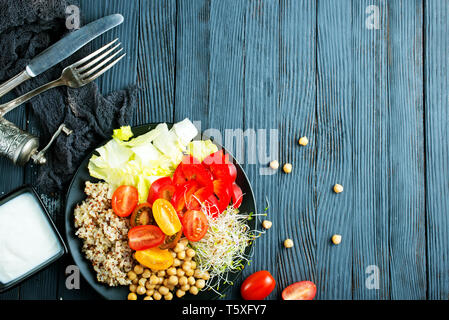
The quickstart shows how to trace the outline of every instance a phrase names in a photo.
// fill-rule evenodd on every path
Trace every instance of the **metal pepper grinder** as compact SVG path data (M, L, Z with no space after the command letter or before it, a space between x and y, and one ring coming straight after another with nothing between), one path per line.
M31 159L37 164L41 165L46 163L45 153L56 139L62 132L69 135L73 132L62 123L56 132L55 132L50 141L45 148L38 152L39 144L39 139L36 137L20 129L12 123L4 118L0 116L0 156L3 156L11 160L15 165L23 166Z

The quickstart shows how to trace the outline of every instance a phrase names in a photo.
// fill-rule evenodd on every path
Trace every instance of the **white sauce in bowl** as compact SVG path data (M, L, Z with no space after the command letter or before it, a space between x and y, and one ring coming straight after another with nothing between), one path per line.
M59 253L62 249L58 238L47 219L45 213L34 195L30 193L23 193L0 206L0 282L6 284L24 275L50 259Z

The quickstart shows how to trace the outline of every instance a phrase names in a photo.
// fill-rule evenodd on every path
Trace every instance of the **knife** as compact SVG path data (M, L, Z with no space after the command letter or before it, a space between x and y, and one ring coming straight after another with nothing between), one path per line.
M25 81L42 73L68 57L95 38L118 25L122 23L124 19L121 14L113 14L94 21L88 24L76 31L70 33L32 59L23 71L11 79L0 85L0 98L4 95Z

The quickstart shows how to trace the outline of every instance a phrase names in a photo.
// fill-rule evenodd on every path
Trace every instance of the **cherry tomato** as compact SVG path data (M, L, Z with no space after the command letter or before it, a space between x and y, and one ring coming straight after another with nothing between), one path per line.
M164 242L165 236L161 229L156 226L152 225L144 225L142 226L138 226L133 228L129 230L128 235L129 243L129 247L134 250L143 250L158 246Z
M230 185L227 181L223 180L214 180L213 182L213 186L214 192L218 199L218 208L220 213L224 211L228 206L230 204L231 198L231 189L230 191L231 186Z
M156 222L163 232L167 235L171 236L175 234L181 230L182 226L178 216L172 204L168 201L164 199L157 199L153 204L153 214Z
M115 214L121 217L126 217L130 215L138 204L138 191L135 187L131 186L127 186L123 185L116 189L112 197L112 208Z
M177 186L184 184L187 180L185 177L184 172L183 174L181 163L176 169L173 176L173 183Z
M202 239L207 232L208 228L208 223L207 218L202 211L194 210L188 210L184 215L182 219L183 228L185 236L189 241L196 242Z
M301 281L293 284L287 287L283 290L282 295L283 300L313 300L316 294L317 289L315 284L313 282L309 281Z
M176 189L175 185L170 177L164 177L157 180L152 183L149 191L148 200L147 200L150 205L152 205L156 199L162 198L171 201L171 200Z
M268 271L263 270L254 273L245 279L241 287L241 294L244 300L262 300L266 298L274 289L276 285L275 279L273 277Z
M229 159L229 155L227 154L225 154L223 150L220 150L216 152L211 154L204 159L202 163L205 167L209 168L211 164L227 164L231 163Z
M210 186L202 187L195 191L188 201L186 202L186 206L188 210L196 210L200 209L205 200L210 197L213 193L213 188L211 184Z
M151 207L149 203L142 203L136 207L133 213L130 218L130 221L131 227L134 227L142 225L147 225L154 224L154 219Z
M233 205L234 208L238 209L240 206L242 202L243 198L243 194L241 188L235 183L233 183L231 189L231 194Z
M166 249L170 249L174 248L179 241L181 237L183 232L181 230L174 235L170 236L165 236L165 240L164 243L159 246L159 248L164 250Z
M213 179L212 173L210 171L200 164L181 164L182 166L182 170L186 179L189 180L193 180L197 181L200 185L204 186L208 186L212 183Z
M144 250L136 251L135 255L135 259L141 264L146 267L155 270L165 270L172 266L174 262L174 258L168 250L162 250L156 247Z
M173 176L173 183L177 186L183 184L187 181L192 179L185 174L183 168L185 166L193 165L193 167L200 165L200 161L194 157L190 155L186 155L182 158L181 162L176 169Z
M231 163L232 164L213 164L210 166L210 170L214 178L214 179L218 179L228 181L226 182L232 183L236 180L237 172L235 165Z
M190 203L192 195L197 191L201 188L200 187L199 183L194 180L190 181L187 181L177 187L176 191L174 194L171 202L175 209L177 213L181 213L186 207L186 203Z
M218 217L219 213L220 215L219 207L218 209L219 203L217 197L213 194L207 198L204 203L210 215L214 218Z

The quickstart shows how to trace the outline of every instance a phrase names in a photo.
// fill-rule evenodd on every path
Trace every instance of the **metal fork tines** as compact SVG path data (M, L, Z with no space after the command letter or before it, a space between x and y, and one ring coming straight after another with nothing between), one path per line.
M123 49L119 48L122 43L117 43L118 39L116 39L82 59L65 68L60 78L50 82L27 93L11 101L0 106L0 116L4 116L8 112L39 94L52 88L64 85L73 88L79 88L91 82L103 74L112 67L124 57L126 53L119 55Z

